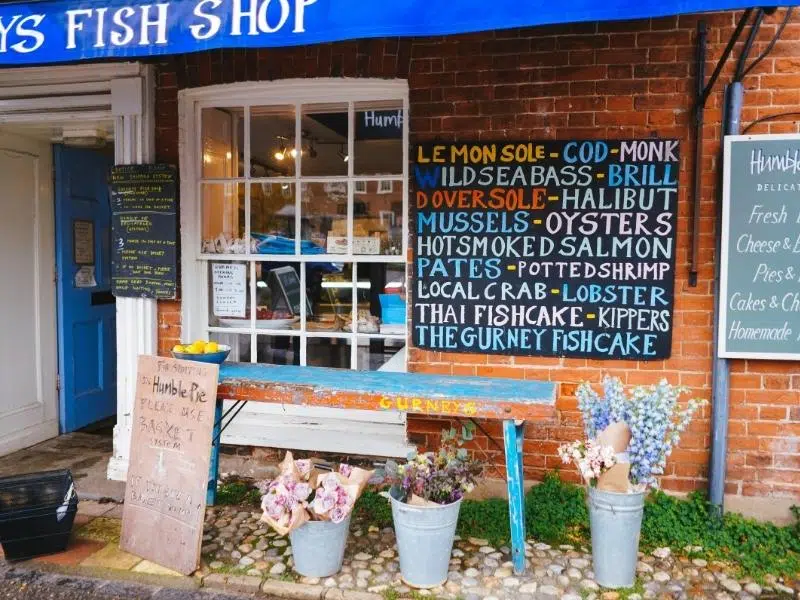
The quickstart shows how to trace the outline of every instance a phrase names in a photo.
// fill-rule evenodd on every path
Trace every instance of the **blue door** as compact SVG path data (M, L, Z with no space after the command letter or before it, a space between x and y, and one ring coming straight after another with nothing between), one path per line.
M62 433L70 432L114 415L116 411L116 347L115 300L111 293L110 262L110 235L111 217L107 178L114 157L101 151L55 145L54 149L55 181L56 265L58 316L58 340L60 427Z

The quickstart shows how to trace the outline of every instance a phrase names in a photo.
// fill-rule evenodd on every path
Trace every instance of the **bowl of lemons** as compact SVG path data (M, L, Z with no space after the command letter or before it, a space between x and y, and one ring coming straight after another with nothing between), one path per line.
M189 360L207 363L222 364L228 356L231 350L230 346L211 341L201 340L197 340L189 344L179 344L174 346L171 352L173 357L177 359Z

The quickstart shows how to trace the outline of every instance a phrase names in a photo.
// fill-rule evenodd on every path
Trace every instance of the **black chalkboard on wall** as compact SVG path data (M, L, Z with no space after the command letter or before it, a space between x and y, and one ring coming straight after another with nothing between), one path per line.
M414 149L412 320L413 343L418 347L440 351L533 356L588 357L606 359L653 360L670 357L671 349L679 169L678 140L645 139L641 140L442 143L423 144Z
M140 297L160 299L169 299L176 297L177 277L177 213L176 206L177 180L175 168L169 165L154 164L114 166L109 180L112 215L112 293L118 297Z

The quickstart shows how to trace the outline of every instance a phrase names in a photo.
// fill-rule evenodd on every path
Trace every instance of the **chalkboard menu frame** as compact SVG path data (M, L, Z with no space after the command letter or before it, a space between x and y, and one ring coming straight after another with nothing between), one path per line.
M422 143L413 148L412 188L412 345L442 352L622 360L663 360L671 356L676 261L680 166L680 144L678 139L646 138L625 140L494 140ZM582 227L588 223L581 214L591 202L595 208L595 230L565 239L551 227L551 220L566 223L571 216ZM572 250L576 258L560 260L579 265L581 275L554 271L544 275L543 256L554 262ZM484 290L492 284L497 292L508 282L513 294L530 288L506 306ZM475 248L494 248L494 241L504 242L506 251L498 261L492 252L478 253ZM461 286L459 296L436 295L436 288ZM632 244L654 247L651 257L632 250ZM525 251L510 250L515 236L524 239ZM602 252L627 247L628 259ZM556 250L539 250L549 234ZM574 249L588 245L599 249L582 254ZM561 204L572 207L559 213ZM510 324L513 310L517 325ZM614 270L620 261L624 270ZM498 307L508 311L500 316Z
M117 297L131 297L159 299L175 299L177 294L177 169L171 164L135 164L113 166L109 175L109 186L112 217L112 293Z
M772 134L726 136L724 140L723 185L722 203L719 312L719 326L717 334L717 355L723 358L770 360L800 360L800 264L794 250L800 250L800 183L796 175L800 170L800 134ZM729 343L729 335L734 328L746 336L748 331L771 330L779 338L752 340L742 337ZM753 174L752 153L760 152L766 167ZM758 244L769 253L758 253L753 260L747 244ZM738 164L743 160L734 153L751 154L751 168ZM736 245L738 240L745 244L746 252L731 249L731 243ZM788 294L792 294L788 313L782 305ZM778 157L774 168L766 166L771 156ZM780 260L782 256L793 254L795 262ZM783 340L792 345L785 351L779 350ZM788 190L780 179L793 179ZM791 147L797 154L782 160ZM781 199L775 192L789 194ZM754 272L752 260L759 263ZM785 221L781 222L781 213L785 213ZM788 238L791 247L785 247Z

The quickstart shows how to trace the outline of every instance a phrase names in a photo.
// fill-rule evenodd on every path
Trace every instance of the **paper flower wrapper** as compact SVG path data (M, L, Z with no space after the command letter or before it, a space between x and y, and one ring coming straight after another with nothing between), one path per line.
M261 520L269 525L279 536L286 536L292 531L300 527L310 520L308 513L305 507L298 504L292 510L286 517L278 520L273 519L265 512L262 516Z
M363 492L374 472L349 465L341 465L339 472L322 473L317 476L315 499L310 506L312 518L324 521L343 522L352 511L357 500Z
M630 466L625 453L630 442L631 434L629 427L624 422L617 422L611 424L597 435L597 442L602 445L612 447L616 453L616 463L597 478L597 489L611 492L626 493L630 492L630 484L629 480Z
M263 491L262 506L263 514L261 519L280 535L285 535L303 525L310 520L329 520L337 523L344 521L352 511L356 501L368 483L374 472L344 464L339 467L339 472L324 472L317 468L311 460L295 460L289 451L279 466L280 473L277 478L269 482Z
M442 505L430 500L428 500L414 494L412 494L407 503L408 504L413 506L428 507L438 507L442 506Z

